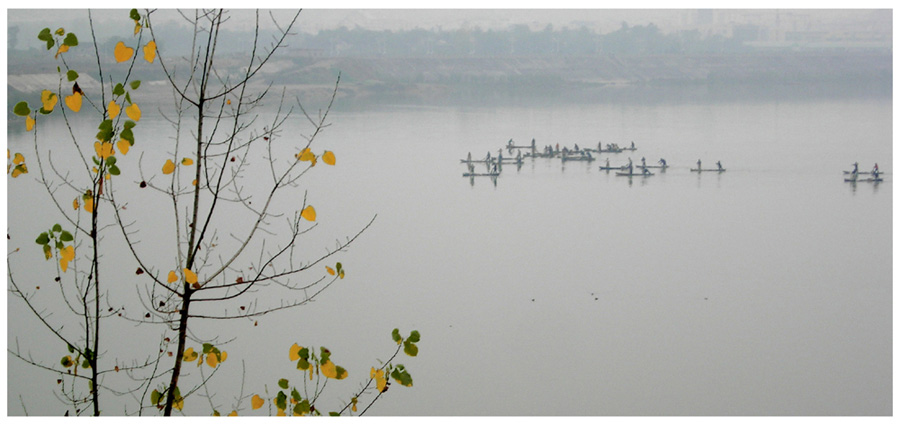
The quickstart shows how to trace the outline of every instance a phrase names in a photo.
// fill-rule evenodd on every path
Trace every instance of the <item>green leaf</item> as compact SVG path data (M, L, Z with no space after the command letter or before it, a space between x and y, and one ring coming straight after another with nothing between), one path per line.
M14 106L14 113L19 116L26 116L30 115L31 111L29 107L27 102L23 101L21 101Z
M400 339L402 339L399 332L399 329L395 328L392 332L392 340L398 343L402 340Z
M64 28L58 28L55 32L55 34L61 36L65 35L65 31Z
M52 249L49 244L44 244L42 248L45 255L45 259L47 259L51 258L52 254Z
M126 92L125 95L125 99L128 104L132 104L133 103L130 97L130 92Z
M70 353L74 353L75 349L72 345L68 344L67 343L67 348Z
M124 124L123 125L124 129L129 130L132 128L133 128L136 126L136 122L130 120L126 120Z
M64 245L62 241L56 241L55 246L57 250L61 250L64 249Z
M413 343L416 343L420 341L420 334L417 330L413 330L410 334L408 340Z
M204 354L208 354L209 353L213 350L214 346L213 345L208 343L204 343L203 346L202 351Z
M50 239L48 234L49 233L45 232L39 235L35 242L40 245L44 245L48 244Z
M57 223L52 228L52 232L57 233L62 231L62 229L61 225Z
M293 390L292 388L291 397L295 400L302 400L303 397L300 395L296 388L294 388Z
M303 358L302 358L300 359L299 359L297 364L297 368L303 370L307 370L311 367L307 359Z
M278 381L278 386L282 388L283 389L288 389L289 385L289 381L286 379L283 378Z
M117 161L115 156L111 156L106 159L106 164L111 166L116 164L116 160Z
M88 359L84 359L82 362L82 368L87 369L91 368L90 367L90 363Z
M408 340L404 342L404 352L408 355L412 357L413 357L417 356L418 350L417 346Z
M110 175L116 176L120 175L120 170L117 166L113 165L111 165L110 167L109 165L108 171Z
M329 411L329 416L340 416L340 413L332 411L330 413Z
M132 130L129 128L124 128L120 134L120 137L130 142L131 145L135 144L134 143L134 136Z
M337 262L336 265L336 270L338 274L340 274L342 270L342 264L339 262Z
M298 353L299 357L304 360L308 360L309 356L309 350L307 347L303 347Z
M45 28L39 32L38 39L46 42L47 46L47 50L50 50L54 46L55 42L52 34L50 28Z
M129 15L131 19L136 21L141 19L141 15L138 13L137 9L131 9L130 14L131 15Z
M310 412L310 403L308 399L303 399L305 400L300 401L294 408L293 410L294 414L299 415L301 415L306 414Z
M132 90L136 90L140 87L141 83L141 81L140 80L136 80L132 82L131 81L130 86Z
M67 73L67 79L69 82L74 81L79 77L79 75L76 71L72 70L68 70Z
M124 86L120 83L114 87L113 94L115 96L120 96L124 94L125 94Z
M78 40L74 33L68 33L65 38L63 42L63 45L67 45L68 46L73 47L78 45Z
M330 358L330 352L328 349L324 347L320 347L320 356L319 365L324 364L328 362Z
M60 238L61 241L66 242L72 241L74 239L72 234L70 232L66 231L62 231Z
M155 405L159 404L159 402L161 398L161 393L157 390L155 388L151 394L151 403Z
M285 410L286 408L286 395L281 391L279 391L276 397L275 402L276 407L280 409Z
M110 141L112 138L114 133L113 128L113 121L108 119L101 122L98 128L100 129L96 136L98 140L103 141Z

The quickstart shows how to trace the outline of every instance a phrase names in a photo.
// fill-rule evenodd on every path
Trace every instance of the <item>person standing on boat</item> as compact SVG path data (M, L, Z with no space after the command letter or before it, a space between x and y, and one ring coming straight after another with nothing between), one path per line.
M631 149L634 150L636 149L633 140L631 143Z
M698 172L701 171L701 161L702 160L698 159L697 164L697 170Z
M662 168L666 168L667 166L666 160L662 158L657 162L660 164L661 164Z
M875 163L872 173L873 174L873 178L877 180L879 176L879 171L877 163Z
M633 174L633 167L631 158L629 156L627 168L628 172L629 175Z
M641 160L642 163L641 168L647 169L646 168L646 162L645 157L642 157Z
M855 162L853 165L853 169L851 173L854 176L858 174L858 162Z
M717 161L716 163L718 168L718 171L724 171L724 170L721 164L721 161Z

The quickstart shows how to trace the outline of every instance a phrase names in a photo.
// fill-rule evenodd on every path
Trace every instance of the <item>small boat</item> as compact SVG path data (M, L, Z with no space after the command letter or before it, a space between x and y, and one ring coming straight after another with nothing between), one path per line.
M624 170L628 167L624 166L600 166L599 169L608 171L611 170Z
M847 182L854 182L852 183L861 182L871 182L876 183L883 182L883 178L877 177L878 178L872 177L868 177L870 178L862 178L864 179L856 178L845 178L844 181Z
M563 161L586 161L590 162L595 160L595 158L588 154L589 155L565 155L561 157L562 162Z
M646 166L635 166L638 168L647 168L660 169L664 170L668 168L670 166L668 165L648 165Z
M478 173L470 172L468 173L463 173L463 177L480 177L478 176L496 177L500 175L500 173L498 172L484 173Z
M723 168L721 169L701 169L691 168L690 171L693 172L724 172L727 170Z
M624 176L633 177L637 176L642 177L646 177L654 175L653 173L647 172L646 173L642 172L634 173L635 172L630 173L626 172L616 172L617 177L618 176Z
M862 171L861 172L857 172L856 174L863 175L867 175L872 174L872 172ZM853 171L843 171L843 174L853 174ZM878 173L881 174L881 172Z

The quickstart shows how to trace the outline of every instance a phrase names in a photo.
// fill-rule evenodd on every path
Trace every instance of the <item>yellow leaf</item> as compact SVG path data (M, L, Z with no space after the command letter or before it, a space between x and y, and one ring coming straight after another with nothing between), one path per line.
M344 278L345 274L344 270L343 269L339 272L339 276L342 280Z
M342 380L348 376L348 372L342 369L339 374L337 367L332 361L328 360L328 361L320 366L320 369L323 375L327 378Z
M186 361L192 361L198 358L198 353L196 353L192 347L188 347L190 348L186 349L183 355L183 360Z
M193 164L193 160L189 158L186 157L182 159L181 164L187 166L189 166Z
M114 49L114 56L116 61L120 63L126 61L131 58L134 52L134 49L129 47L125 46L124 42L120 41L116 45Z
M29 117L26 117L26 131L30 131L34 128L35 122L35 121L31 116L27 116Z
M144 55L145 60L150 63L153 63L156 55L156 45L155 41L151 41L145 45L143 49Z
M197 179L195 179L192 181L192 185L195 186L197 185Z
M299 346L299 345L295 343L290 347L289 354L289 358L291 361L295 361L299 360L300 357L299 352L303 347Z
M53 110L55 106L58 102L58 96L50 90L43 90L41 95L42 107L45 111L49 112Z
M94 147L98 157L104 160L115 154L112 143L108 142L95 142Z
M286 416L285 411L283 409L279 408L277 410L276 416Z
M313 166L315 165L316 161L316 157L309 148L305 148L301 153L297 155L297 158L301 161L311 161Z
M190 284L192 284L197 283L198 279L197 280L197 275L189 269L185 268L183 270L185 278L185 281Z
M125 139L120 139L116 146L117 146L120 152L124 155L126 155L129 150L131 145L129 141Z
M134 35L137 35L142 27L140 23L136 19L135 24Z
M168 273L167 281L168 283L172 283L178 280L178 277L175 271L173 270Z
M329 165L335 165L336 159L333 152L329 151L325 151L322 156L322 161Z
M227 416L238 416L238 414L236 410L234 410Z
M76 197L73 202L73 206L74 210L78 210L80 206L79 203L78 198Z
M376 387L379 393L384 391L387 382L384 376L385 373L383 369L378 369L377 372L373 366L370 374L370 378L375 378L376 382Z
M352 406L351 410L354 412L358 411L357 410L357 405L358 399L355 397L353 397L352 400Z
M309 221L315 221L316 219L316 212L314 208L310 205L311 206L307 206L301 213L301 216L305 219Z
M66 273L67 269L68 263L74 259L74 247L70 245L70 246L63 248L60 252L60 266L62 271Z
M184 401L183 397L180 397L176 400L175 400L172 406L176 409L180 411L182 410L184 405Z
M135 121L139 121L141 117L141 113L140 109L136 103L132 103L130 106L126 107L125 111L128 117Z
M121 109L121 107L113 101L110 101L108 105L108 111L110 120L111 119L115 119L118 115Z
M211 353L207 356L207 361L206 361L209 366L215 368L218 364L218 360L217 356Z
M225 351L221 351L220 356L220 362L225 362L227 359L227 352Z
M19 175L27 173L27 168L25 164L21 164L14 167L12 172L11 175L12 178L17 178Z
M59 54L64 53L68 51L70 46L69 46L65 44L61 44L59 48L54 57L55 59L58 58Z
M17 164L16 165L24 163L25 160L23 155L20 153L16 153L13 158L13 164Z
M335 275L335 270L328 266L325 266L327 272L331 275Z
M167 160L162 169L163 174L171 174L174 172L175 168L175 164L169 159L170 160Z
M77 92L72 95L65 97L65 102L68 108L74 112L79 112L81 108L82 104L82 94Z
M84 200L84 208L88 213L92 213L94 208L93 201L92 197L88 199Z
M262 399L259 395L254 395L251 400L251 406L253 410L256 410L260 408L264 405L265 401L266 400Z

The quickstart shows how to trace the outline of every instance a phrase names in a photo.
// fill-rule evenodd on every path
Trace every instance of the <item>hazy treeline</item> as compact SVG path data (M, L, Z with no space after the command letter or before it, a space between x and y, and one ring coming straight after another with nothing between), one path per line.
M446 31L417 29L406 31L376 31L359 28L349 29L345 27L300 35L301 44L310 49L318 50L328 56L365 57L379 56L384 57L518 57L581 56L603 54L628 55L682 54L744 52L748 50L740 40L719 35L704 36L699 30L683 31L670 34L663 34L656 25L633 26L623 23L621 28L611 33L601 34L583 27L576 29L567 28L556 29L549 25L542 30L534 31L525 25L515 25L505 30L489 30L473 29Z

